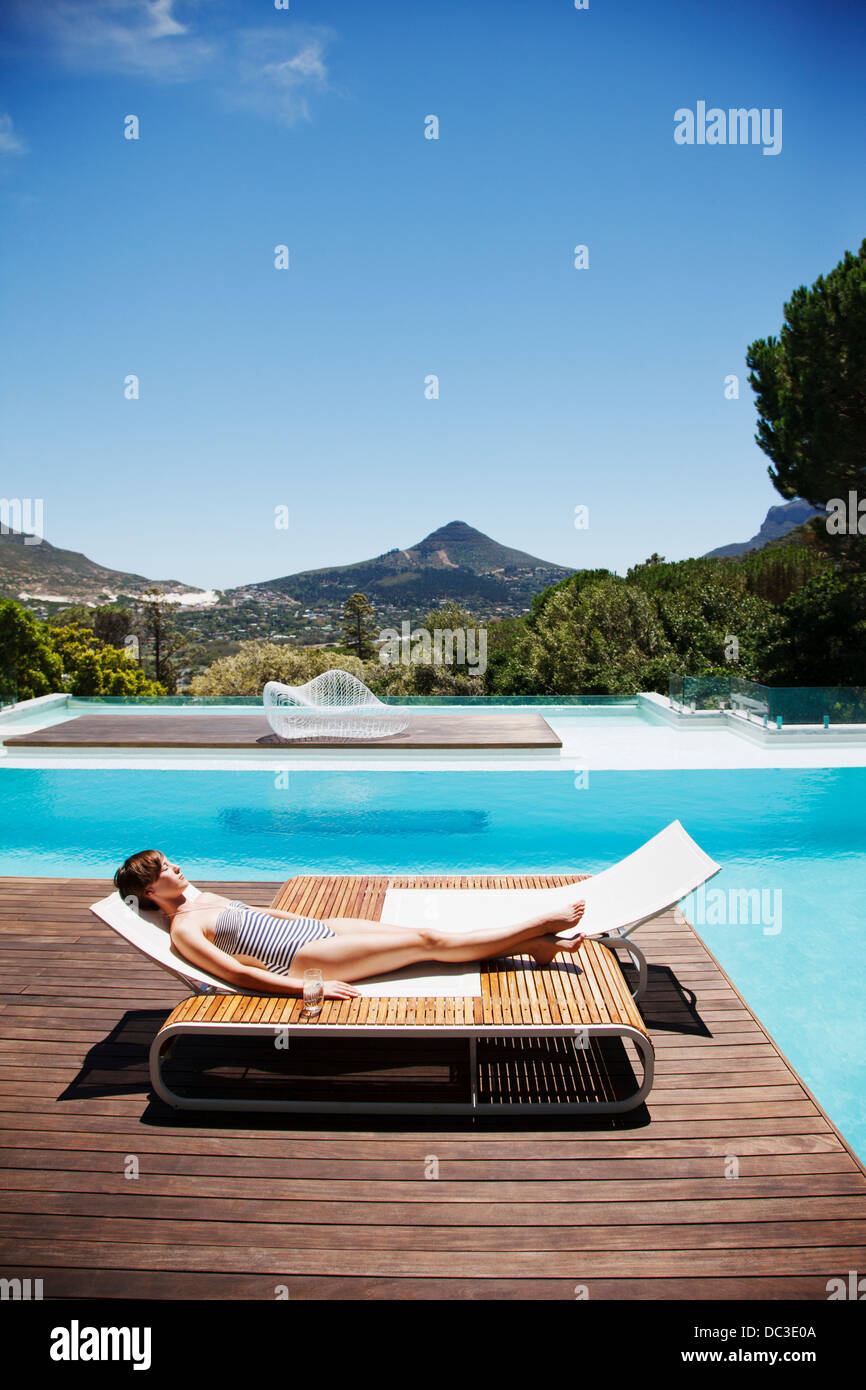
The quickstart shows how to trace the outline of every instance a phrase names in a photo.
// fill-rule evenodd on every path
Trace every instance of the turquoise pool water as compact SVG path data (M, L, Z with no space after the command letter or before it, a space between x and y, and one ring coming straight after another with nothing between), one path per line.
M684 910L766 1027L861 1157L866 1157L866 1035L864 940L866 869L866 769L592 772L584 784L570 772L395 772L257 771L37 770L6 768L0 774L0 874L105 877L133 850L157 846L174 858L191 878L283 879L297 872L595 872L621 858L675 817L723 867L702 898L684 901Z

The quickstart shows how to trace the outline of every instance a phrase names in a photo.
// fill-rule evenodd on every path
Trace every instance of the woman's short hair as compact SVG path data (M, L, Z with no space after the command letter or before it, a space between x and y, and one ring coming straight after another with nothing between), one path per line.
M132 896L136 897L140 906L146 910L156 908L157 904L148 897L147 890L159 877L163 871L164 861L162 854L155 850L147 850L131 855L117 871L114 876L114 883L121 897L125 900Z

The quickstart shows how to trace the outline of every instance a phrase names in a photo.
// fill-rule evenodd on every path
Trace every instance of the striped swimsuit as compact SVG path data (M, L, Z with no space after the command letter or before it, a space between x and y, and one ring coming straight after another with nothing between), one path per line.
M323 922L312 917L279 918L259 909L251 908L239 901L232 901L228 907L221 910L216 920L213 945L231 955L245 955L255 958L265 968L277 974L289 975L296 951L309 941L337 935Z

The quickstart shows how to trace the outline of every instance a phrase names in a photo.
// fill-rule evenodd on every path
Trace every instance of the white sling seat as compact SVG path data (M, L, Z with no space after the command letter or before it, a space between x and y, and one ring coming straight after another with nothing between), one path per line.
M385 705L356 676L336 668L321 674L302 686L293 686L270 681L264 686L263 697L265 712L272 730L283 741L326 738L373 739L401 733L409 726L411 716L407 708Z
M625 858L580 883L540 889L487 889L480 891L446 888L388 889L382 915L400 925L421 927L433 920L440 926L455 929L467 918L477 927L499 927L546 912L553 912L583 898L586 906L578 927L557 933L561 937L591 936L612 949L625 949L639 972L634 997L640 1000L647 985L647 969L644 955L636 943L626 940L637 927L677 904L722 868L689 835L677 819Z

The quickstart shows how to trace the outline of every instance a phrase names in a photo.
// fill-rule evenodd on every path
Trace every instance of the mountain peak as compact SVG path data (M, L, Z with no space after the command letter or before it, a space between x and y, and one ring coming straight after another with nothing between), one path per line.
M479 538L489 541L489 537L475 528L460 520L454 520L436 529L426 537L425 541L452 539L460 539Z
M527 570L559 568L526 553L503 545L464 521L454 520L433 531L415 545L402 552L408 563L467 569L477 575L516 569Z
M824 514L824 509L816 507L803 499L798 498L769 508L758 533L746 542L730 544L716 548L706 553L705 558L727 558L742 555L762 548L772 541L781 539L792 530L803 524L814 516Z
M289 575L250 587L281 593L304 603L337 602L360 589L375 605L423 611L449 599L493 611L499 605L512 612L526 611L534 594L574 571L503 545L462 520L454 520L438 528L407 549L396 548L368 560L332 568Z
M409 553L426 554L442 549L469 549L474 550L496 547L497 543L484 533L459 520L455 520L435 529L410 549Z

